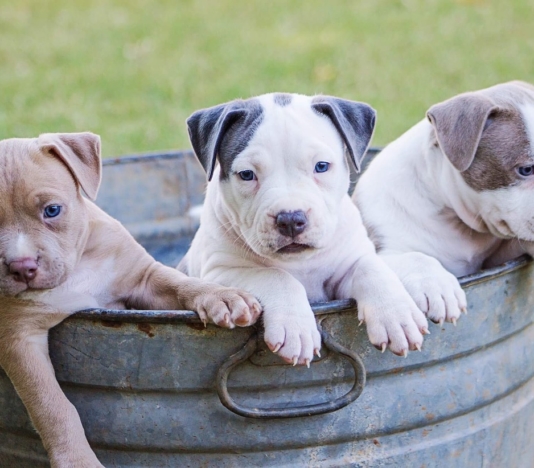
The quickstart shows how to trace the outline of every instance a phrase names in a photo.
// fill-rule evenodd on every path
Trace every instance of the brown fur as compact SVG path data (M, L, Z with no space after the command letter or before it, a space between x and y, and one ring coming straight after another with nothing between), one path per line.
M101 466L88 444L78 415L59 387L48 354L47 331L76 310L89 307L156 309L181 309L196 310L204 321L211 320L224 326L249 325L259 317L260 305L251 295L188 277L155 261L131 236L121 225L80 194L80 186L90 197L95 197L100 183L100 140L95 134L48 134L35 139L15 139L0 141L0 363L12 381L44 443L54 467L96 467ZM38 265L36 277L26 282L17 281L10 272L10 264L21 257L34 259ZM52 218L43 217L44 206L59 203L63 208L59 216Z
M525 125L519 111L515 109L504 109L500 108L488 122L477 149L474 160L470 167L462 174L467 184L477 191L492 190L514 185L520 180L515 167L533 164L534 161L530 155L530 142L526 132Z
M431 107L426 115L434 127L437 143L456 169L460 171L467 184L477 191L493 190L514 185L521 180L515 171L518 166L534 164L534 159L531 154L530 143L518 105L534 101L534 86L524 82L514 81L478 91L461 94Z

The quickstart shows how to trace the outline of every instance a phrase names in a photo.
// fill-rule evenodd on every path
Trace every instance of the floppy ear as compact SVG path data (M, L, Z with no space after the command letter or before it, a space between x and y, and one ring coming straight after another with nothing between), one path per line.
M466 171L471 165L473 161L486 123L490 114L499 109L489 98L479 94L470 93L457 96L431 107L427 113L427 117L434 127L438 143L441 149L456 169L461 172Z
M190 140L196 155L208 176L208 181L210 181L213 175L217 155L223 138L225 134L234 122L246 115L247 110L243 101L238 100L224 104L194 112L187 120L188 129Z
M43 134L38 137L38 144L41 151L46 152L58 158L65 164L88 197L92 200L96 199L101 180L102 167L100 153L101 143L99 135L88 132L82 133L51 133Z
M341 136L347 148L351 160L357 172L360 172L361 163L369 145L374 131L376 116L376 111L370 106L364 103L356 102L328 96L317 96L312 99L312 108L318 112L327 116L332 122Z

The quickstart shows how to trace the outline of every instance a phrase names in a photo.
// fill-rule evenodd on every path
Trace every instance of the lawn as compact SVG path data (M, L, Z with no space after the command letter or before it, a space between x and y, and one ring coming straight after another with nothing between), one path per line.
M534 82L534 10L529 0L490 1L384 0L283 1L175 0L70 0L0 0L0 137L35 136L41 132L90 130L102 135L104 156L189 147L184 120L193 110L236 98L274 91L329 94L370 103L378 110L378 125L373 144L384 145L424 116L428 106L457 93L516 78Z

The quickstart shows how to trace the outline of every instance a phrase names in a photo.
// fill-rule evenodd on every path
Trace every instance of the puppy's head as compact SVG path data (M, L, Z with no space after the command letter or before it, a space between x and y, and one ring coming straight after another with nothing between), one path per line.
M427 114L435 136L435 144L447 158L465 182L467 194L474 203L482 219L492 234L502 238L516 237L534 242L534 138L534 87L526 83L515 81L474 92L459 95L430 108Z
M88 221L84 203L80 193L80 188L93 200L96 196L101 178L100 137L90 133L70 134L44 134L35 139L11 139L0 141L0 295L13 296L29 289L48 289L56 287L66 279L80 258L88 230Z
M288 259L311 255L326 245L338 223L340 201L347 192L349 185L349 163L358 170L374 131L375 111L366 104L325 96L310 97L293 94L268 94L246 100L239 100L195 112L187 121L191 140L194 150L210 179L214 176L226 208L231 215L232 225L253 251L262 256Z

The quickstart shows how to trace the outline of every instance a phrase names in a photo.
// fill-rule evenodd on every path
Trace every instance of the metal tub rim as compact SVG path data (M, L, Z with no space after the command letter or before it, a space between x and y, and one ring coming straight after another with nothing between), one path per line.
M120 310L100 308L94 308L80 311L73 314L67 320L71 318L89 320L97 320L126 323L148 323L161 324L192 323L201 324L202 322L196 312L188 310ZM532 262L532 258L526 254L498 266L481 270L473 274L459 278L460 283L464 289L478 284L487 282L525 267ZM356 308L356 302L353 298L310 304L316 317L352 310Z

